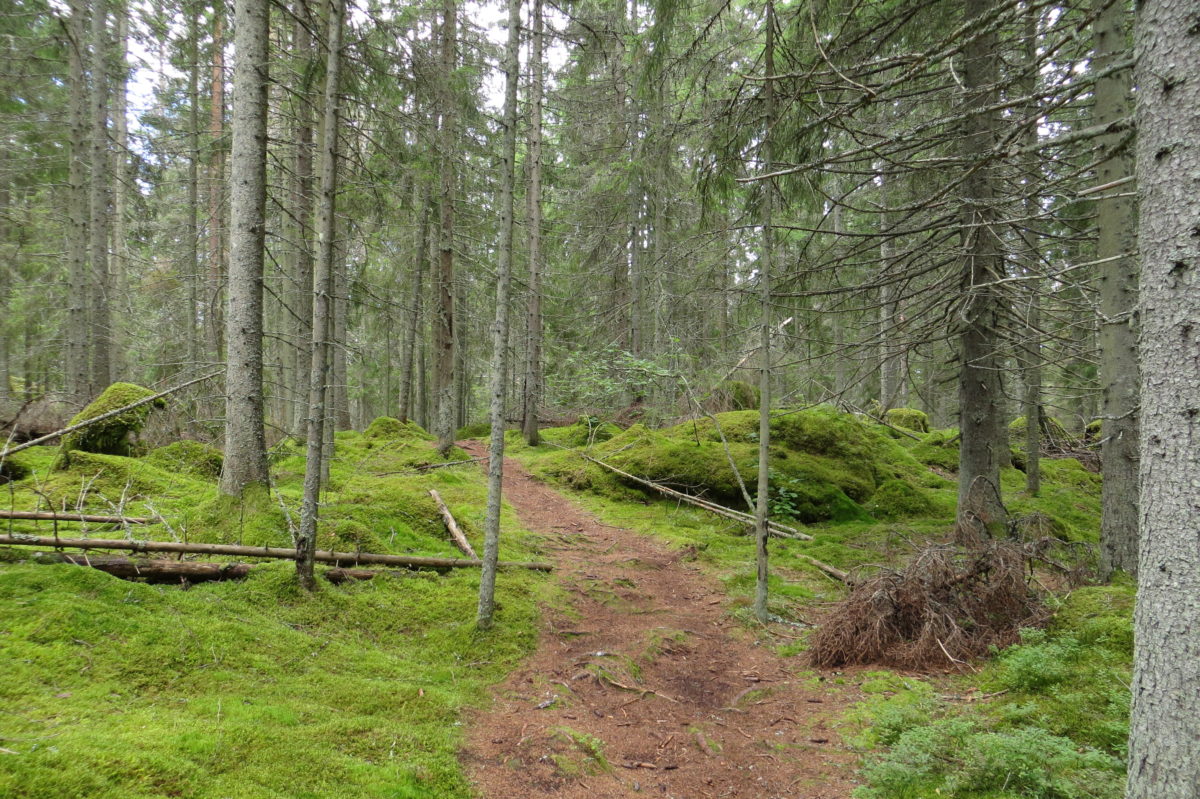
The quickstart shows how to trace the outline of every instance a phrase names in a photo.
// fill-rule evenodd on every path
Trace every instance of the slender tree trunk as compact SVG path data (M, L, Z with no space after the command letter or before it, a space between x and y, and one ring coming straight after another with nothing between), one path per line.
M961 277L963 310L959 352L960 448L958 511L960 529L990 532L1004 520L1000 496L1000 468L1004 458L1002 395L997 349L1001 301L991 284L1002 276L1001 243L993 229L995 192L988 167L978 168L979 161L989 155L995 143L995 119L992 113L972 113L967 117L960 143L961 153L972 174L963 181L962 223L963 257ZM994 104L998 79L998 52L995 32L977 34L963 49L964 112ZM973 21L988 13L992 6L989 0L964 0L965 18Z
M1030 279L1027 318L1026 362L1024 369L1025 394L1024 398L1026 467L1026 493L1035 497L1040 491L1040 473L1042 405L1041 299L1042 281L1036 277L1040 270L1040 243L1037 219L1040 209L1035 189L1040 183L1040 155L1034 150L1037 140L1038 100L1032 100L1026 110L1029 117L1024 138L1032 153L1025 164L1023 209L1028 220L1022 257L1024 275ZM1025 10L1024 55L1025 78L1022 87L1027 96L1034 97L1036 92L1038 56L1037 50L1038 18L1040 11L1031 6Z
M332 390L332 415L335 431L346 431L352 429L349 398L348 343L348 316L350 308L349 293L349 275L350 263L345 251L341 248L341 255L335 262L333 306L332 357L332 371L333 375Z
M122 379L130 372L127 360L129 345L126 333L128 320L133 314L128 300L129 240L128 221L132 179L129 161L129 141L127 115L127 59L129 11L126 1L115 4L116 29L115 46L111 48L114 65L113 73L115 85L112 119L114 142L112 150L112 248L110 271L110 381ZM118 309L116 314L111 313L114 306Z
M416 249L414 256L410 315L405 329L402 345L398 418L402 421L408 421L410 415L415 415L413 407L417 394L414 378L415 355L419 337L424 278L429 250L429 233L431 200L428 188L422 181L418 201L420 208L420 218Z
M197 324L200 298L199 211L199 159L200 145L199 92L199 72L200 0L191 0L188 4L188 39L189 43L188 94L189 107L188 112L188 205L185 220L186 266L188 293L187 328L187 359L192 368L197 368L200 358L200 330Z
M215 363L223 360L223 288L225 280L225 270L223 197L225 188L224 127L225 64L224 59L224 7L219 4L213 8L212 58L210 88L209 158L207 179L208 203L207 225L208 241L208 283L206 303L207 333L209 356Z
M67 257L69 269L69 283L67 317L67 392L74 404L83 405L88 401L89 393L88 302L89 293L88 266L88 225L87 140L88 98L84 62L87 43L86 32L87 4L81 0L72 0L68 28L68 50L70 93L69 119L71 141L68 171L68 194L69 224L67 240Z
M441 174L439 252L438 268L435 276L434 353L434 433L437 437L439 450L444 456L453 444L454 426L454 376L456 369L454 295L454 223L456 136L457 128L454 104L449 78L456 68L456 32L457 12L455 0L444 0L441 39L441 53L443 80L438 141Z
M1195 177L1200 174L1200 46L1195 3L1176 0L1145 0L1139 5L1136 32L1136 159L1140 204L1138 246L1142 262L1140 316L1141 399L1140 537L1127 799L1195 799L1200 781L1200 605L1200 509L1197 504L1197 487L1200 483L1200 288L1200 245L1197 231L1200 209Z
M509 296L514 246L514 195L517 122L517 88L519 81L520 0L508 0L508 34L504 60L506 79L500 209L501 217L495 319L493 326L493 348L490 381L490 416L491 430L489 451L488 494L485 521L485 537L477 618L477 626L482 629L491 628L493 621L495 585L499 545L505 422L505 398L508 375Z
M313 201L313 113L312 91L309 65L316 59L311 33L305 23L311 18L308 0L297 0L294 6L295 20L293 33L297 59L302 66L302 76L296 85L295 114L295 146L291 187L295 235L295 295L292 334L296 343L294 350L294 374L307 376L311 365L314 269L310 238ZM304 423L308 399L306 391L296 393L298 411L295 429Z
M89 325L92 354L90 383L94 393L101 391L111 382L111 334L109 253L110 213L110 176L108 52L110 48L107 0L98 0L92 7L89 68L90 74L90 141L89 244L91 279L91 316Z
M345 0L333 0L329 7L327 61L321 160L320 191L317 225L318 252L314 270L314 291L308 417L306 421L307 435L306 461L300 529L297 539L297 572L300 583L308 591L316 590L314 567L320 489L323 479L323 465L330 452L325 448L324 435L330 355L330 332L335 280L334 275L339 122L339 85Z
M530 60L532 74L530 88L530 123L528 135L528 158L529 182L527 192L527 230L529 257L529 290L527 314L526 364L523 384L522 425L523 436L531 447L539 444L538 406L542 393L542 206L542 116L544 81L543 47L544 25L542 0L534 0L532 10L532 38Z
M1100 339L1102 391L1102 462L1101 577L1107 579L1115 569L1137 575L1137 504L1139 375L1137 319L1138 267L1136 256L1136 212L1132 186L1106 191L1097 202L1096 217L1098 232L1096 257L1100 262ZM1128 11L1124 3L1094 0L1095 69L1100 71L1127 57ZM1129 116L1131 105L1131 69L1125 69L1097 80L1093 112L1096 124L1106 124ZM1102 136L1098 143L1108 158L1097 167L1096 179L1101 186L1133 175L1132 144L1123 132Z
M775 188L772 179L763 185L762 234L762 250L758 262L760 298L760 344L762 360L759 379L759 434L757 488L755 517L756 555L756 586L754 608L756 617L764 624L768 621L769 460L771 384L771 314L772 292L771 283L774 253L773 217ZM763 168L769 174L773 169L774 160L775 86L774 48L776 19L773 0L767 0L765 19L765 80L763 90L765 121L763 144Z
M235 7L235 47L234 98L231 161L234 178L231 185L231 248L225 338L227 350L225 420L225 455L219 490L226 495L240 496L250 484L267 484L269 477L265 446L263 383L263 277L265 225L267 117L269 6L266 0L237 0Z

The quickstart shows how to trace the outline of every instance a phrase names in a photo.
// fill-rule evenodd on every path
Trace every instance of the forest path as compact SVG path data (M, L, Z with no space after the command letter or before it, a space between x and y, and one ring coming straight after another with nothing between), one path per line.
M543 536L568 606L545 608L538 648L526 664L493 690L493 705L471 718L463 760L479 794L486 799L600 799L649 795L690 799L727 797L845 799L851 794L854 758L830 727L854 698L804 673L797 661L782 659L726 614L727 593L683 553L671 551L648 536L603 524L553 489L531 477L519 463L505 459L503 494L527 528ZM479 441L459 444L476 457L487 453Z

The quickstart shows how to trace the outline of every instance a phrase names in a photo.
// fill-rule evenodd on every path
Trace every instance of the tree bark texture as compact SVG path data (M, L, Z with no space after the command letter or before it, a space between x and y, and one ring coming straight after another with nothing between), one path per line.
M209 357L218 362L223 359L223 302L225 277L225 220L224 216L225 166L224 120L225 112L224 7L219 5L213 9L212 60L210 78L209 156L207 180L208 195L207 232L208 264L206 315L207 321L206 329Z
M1118 191L1104 191L1095 206L1098 235L1096 257L1100 262L1100 337L1102 400L1102 467L1101 572L1105 580L1117 569L1137 575L1137 502L1139 370L1138 366L1137 315L1138 263L1136 255L1136 208L1131 187L1123 186ZM1127 58L1128 12L1125 3L1093 0L1098 15L1094 24L1094 70L1103 71L1113 64ZM1102 125L1126 118L1130 114L1132 68L1113 72L1097 81L1093 112L1096 123ZM1096 177L1099 186L1133 175L1133 145L1128 134L1116 133L1100 137L1096 142L1107 159L1097 166Z
M313 566L315 556L320 487L327 478L325 463L332 453L325 440L329 394L328 379L331 369L330 337L333 307L336 212L339 122L339 86L345 0L334 0L329 7L326 76L322 130L321 168L317 228L317 256L314 267L314 287L311 358L308 388L308 413L306 421L306 460L300 528L297 538L297 572L301 585L310 592L316 588Z
M517 90L519 79L520 0L508 0L508 33L504 59L506 77L504 106L500 211L501 215L495 316L492 333L493 348L490 381L490 399L489 416L491 427L488 468L488 493L485 519L483 563L476 624L482 629L488 629L493 623L495 586L499 547L505 424L506 389L508 380L509 301L514 244L514 195L517 123Z
M294 44L301 74L296 86L294 129L295 147L293 156L294 168L291 185L295 238L295 298L293 306L294 365L292 369L298 380L309 373L311 362L313 299L313 254L309 244L313 201L313 113L312 90L309 65L315 58L315 48L307 25L310 15L307 0L299 0L294 5ZM298 432L304 424L309 399L307 392L296 391L298 411L290 429Z
M542 0L534 0L532 11L532 37L531 50L530 119L528 137L528 160L529 180L527 192L527 226L529 269L529 287L526 334L526 359L522 401L522 433L529 446L538 446L539 434L537 413L542 391L542 211L542 119L544 79L543 49L544 25Z
M1136 32L1137 181L1140 199L1138 244L1142 263L1140 333L1141 382L1140 535L1127 799L1195 799L1200 781L1200 533L1200 271L1200 114L1200 33L1196 4L1190 0L1145 0L1139 5Z
M265 226L269 5L265 0L239 0L235 4L235 60L230 183L231 223L229 278L225 333L227 354L225 420L225 454L220 486L222 494L240 496L250 484L267 484L269 477L265 446L263 384L263 275Z
M67 257L69 269L69 286L67 296L67 314L68 324L66 361L68 394L74 403L83 406L90 397L88 331L88 232L87 135L88 102L84 58L86 50L86 4L81 0L72 0L68 28L70 156L68 171L68 216Z
M454 235L455 159L457 152L457 126L453 94L450 78L457 66L456 49L457 9L454 0L444 0L441 37L441 57L444 86L438 138L440 165L440 216L438 268L435 276L434 348L433 424L439 451L444 455L453 443L454 425L454 377L456 369L454 301Z
M108 57L110 46L108 27L108 1L99 0L92 5L89 64L90 80L89 110L90 114L89 237L89 255L91 308L88 328L91 347L90 383L93 394L97 394L112 382L110 365L111 337L109 252L110 218L109 214L110 188L109 102Z
M960 361L959 386L961 435L958 498L959 525L986 530L1001 521L1000 486L1003 440L1002 390L997 354L1001 299L989 284L1003 276L1002 244L995 231L995 191L991 165L979 163L994 149L996 122L992 113L974 113L967 115L959 148L971 174L962 181L962 240ZM998 78L998 52L995 32L976 33L963 48L964 113L995 104ZM965 18L969 21L986 15L993 6L988 0L964 0Z

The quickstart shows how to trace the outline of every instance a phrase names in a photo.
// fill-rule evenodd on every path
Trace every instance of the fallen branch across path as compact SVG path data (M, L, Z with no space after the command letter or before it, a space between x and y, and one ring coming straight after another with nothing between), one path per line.
M722 506L707 500L675 490L663 485L635 476L616 467L580 452L581 458L607 469L625 478L670 497L701 508L720 516L749 525L755 525L755 520L752 515ZM769 520L768 525L771 534L777 537L805 540L813 540L811 536L791 527Z
M154 524L156 520L147 518L101 515L64 511L41 512L0 510L0 519L72 522L85 522L103 524L135 524L139 525Z
M456 546L470 558L478 560L478 556L461 530L449 509L441 498L437 491L430 489L429 493L436 503L438 507L446 527Z
M218 563L156 559L142 559L122 557L92 557L62 553L47 553L37 561L44 564L65 563L92 568L125 579L139 579L149 583L179 583L185 581L189 583L243 579L255 568L254 564L240 563ZM331 568L322 573L327 580L335 584L372 579L380 575L403 573L392 570L378 570L339 568Z
M0 545L90 549L106 549L141 552L164 552L296 560L298 556L297 550L291 548L255 547L237 545L102 539L77 539L14 534L0 536ZM467 559L364 553L320 551L315 552L315 561L340 566L353 566L363 564L391 565L407 568L479 568L482 562L477 559ZM553 571L553 565L545 562L519 562L501 561L498 566L543 571Z
M13 447L8 448L0 453L0 460L24 449L38 445L89 426L146 404L156 401L197 383L205 381L220 374L222 370L213 372L129 404L75 424Z

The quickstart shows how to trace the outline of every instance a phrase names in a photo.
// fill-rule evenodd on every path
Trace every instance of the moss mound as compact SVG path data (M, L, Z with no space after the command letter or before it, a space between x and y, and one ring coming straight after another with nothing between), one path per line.
M59 468L64 468L69 464L71 453L77 451L114 455L129 456L131 452L130 437L140 431L152 409L156 407L165 407L165 401L159 400L132 409L64 436L60 450ZM155 392L135 384L118 382L111 385L77 415L70 420L69 425L74 425L152 396Z
M9 457L0 461L0 484L24 479L30 475L30 469L22 462Z
M489 422L475 422L458 429L455 434L456 440L473 439L485 439L490 436L491 426Z
M413 421L402 422L392 417L377 417L367 428L362 435L365 439L376 440L390 440L394 441L409 440L431 441L436 439Z
M540 432L542 437L551 442L561 446L578 447L583 447L598 443L606 442L623 433L622 428L612 422L602 421L594 417L580 416L574 424L555 428L548 428Z
M887 422L895 427L919 433L926 433L930 432L928 417L925 413L919 410L907 408L894 408L887 411L884 418Z
M959 464L959 451L957 430L936 430L928 434L910 450L912 456L925 465L937 467L948 472L956 472Z
M219 478L223 462L223 455L221 451L212 446L195 441L179 441L153 450L144 457L145 461L165 470L213 480Z
M868 509L875 517L886 519L897 519L932 515L935 511L935 505L921 489L905 481L893 479L886 482L876 490Z

